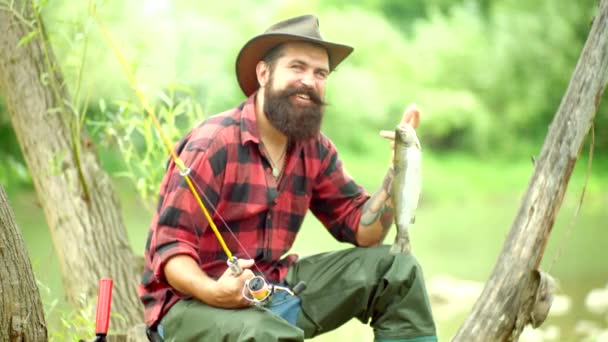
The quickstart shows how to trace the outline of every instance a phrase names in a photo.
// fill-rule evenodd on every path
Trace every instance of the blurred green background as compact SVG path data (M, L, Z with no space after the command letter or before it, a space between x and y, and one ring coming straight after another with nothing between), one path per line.
M134 69L137 78L147 94L158 101L159 111L174 141L193 123L211 114L231 108L243 100L234 75L234 62L239 49L246 41L280 19L305 13L318 14L323 38L355 46L355 51L329 78L324 131L336 143L348 171L371 193L380 185L390 158L390 148L377 131L394 127L407 103L416 102L423 113L418 135L423 146L423 192L416 223L411 232L414 252L426 271L427 282L442 274L483 283L491 272L533 171L532 157L537 156L575 66L597 8L597 1L531 0L526 2L511 0L364 0L354 3L334 0L286 1L227 1L219 2L150 0L117 2L97 1L98 13ZM159 145L149 155L137 152L157 136L122 134L142 122L135 119L141 116L125 76L88 13L86 1L48 1L42 13L56 55L73 93L80 67L84 67L80 98L88 101L87 128L97 146L104 167L114 176L131 242L136 253L142 254L156 188L164 167L165 153ZM583 338L574 328L583 319L607 327L606 317L588 312L583 304L588 291L608 283L608 264L603 242L607 240L608 166L608 114L605 95L595 120L595 139L592 169L588 172L589 142L583 149L551 235L542 266L560 281L559 293L571 297L571 308L566 314L551 316L545 325L559 328L559 341L577 341ZM42 292L45 302L64 306L63 291L51 239L5 109L0 99L0 180L7 189L38 278L49 289ZM301 256L348 246L333 241L313 217L309 215L294 248ZM449 315L436 308L440 340L450 339L472 306L470 302ZM315 341L369 341L373 337L369 328L357 323L350 324ZM590 171L581 213L575 214L587 175ZM48 311L49 320L59 325L58 309ZM125 162L124 143L136 146ZM173 114L184 120L169 121Z

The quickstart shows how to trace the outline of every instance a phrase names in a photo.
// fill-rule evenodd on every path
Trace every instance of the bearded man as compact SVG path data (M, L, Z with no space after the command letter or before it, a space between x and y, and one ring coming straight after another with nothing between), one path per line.
M144 307L150 340L176 341L300 341L337 328L354 317L372 326L376 341L437 341L436 332L420 266L411 254L389 255L387 246L380 246L393 222L390 194L393 172L390 166L381 188L370 197L345 171L334 144L320 132L328 75L353 51L351 47L322 40L316 16L306 15L281 21L246 43L237 57L236 74L240 87L248 98L237 107L209 118L191 131L177 144L176 152L188 167L191 179L235 259L227 255L174 162L170 162L161 185L159 201L146 244L146 265L139 291ZM337 240L353 244L354 248L298 259L296 254L287 254L309 209ZM404 112L401 124L418 125L418 111L411 108ZM306 282L307 288L297 296L273 286L291 287L302 281ZM272 292L272 298L259 303L251 289ZM255 276L261 288L253 288L249 282ZM228 268L227 259L239 261Z

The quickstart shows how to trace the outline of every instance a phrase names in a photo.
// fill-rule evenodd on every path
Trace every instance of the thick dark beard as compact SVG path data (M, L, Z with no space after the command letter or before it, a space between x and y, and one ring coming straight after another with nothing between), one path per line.
M295 87L289 87L283 90L275 91L272 87L272 79L270 79L266 88L264 88L264 111L269 122L278 130L283 134L287 136L290 141L301 141L316 138L320 131L325 103L314 90L305 86ZM295 105L291 102L290 96L299 93L308 95L312 102L308 105Z

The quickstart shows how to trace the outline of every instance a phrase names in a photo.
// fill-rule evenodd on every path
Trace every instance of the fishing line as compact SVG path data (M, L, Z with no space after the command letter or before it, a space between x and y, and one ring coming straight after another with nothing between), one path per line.
M129 69L129 65L125 58L113 42L105 26L96 15L94 6L90 6L89 11L99 26L108 44L121 65L128 79L130 85L134 90L140 103L151 119L163 143L169 152L173 161L178 168L180 174L186 182L190 191L195 198L206 219L213 231L224 252L228 258L228 267L236 277L242 273L242 269L238 264L237 258L230 251L201 198L199 194L203 196L213 211L241 249L246 257L253 259L248 253L237 237L209 199L198 185L194 183L190 176L191 169L187 167L174 150L169 139L163 131L159 121L141 88L137 86L137 83L133 74ZM261 274L248 280L242 290L244 298L257 305L263 305L269 302L274 292L279 291L285 291L294 296L301 292L306 288L306 284L302 281L295 285L292 290L288 288L268 283L259 267L254 262L253 267ZM250 293L251 297L244 292L246 291ZM190 218L192 225L195 222Z
M235 273L240 273L241 271L236 259L228 248L224 240L201 199L190 177L190 169L186 167L184 163L173 149L169 140L162 129L160 123L141 88L137 86L137 83L133 74L129 69L129 65L122 53L118 50L105 26L97 16L93 5L90 9L91 14L95 19L99 26L109 46L121 65L128 79L130 85L134 90L139 101L142 106L148 114L161 138L165 146L170 153L173 160L187 184L214 233L224 252L227 255L229 264ZM226 228L230 231L230 227Z
M208 204L208 206L213 212L218 213L217 217L221 222L224 227L226 227L228 232L229 232L233 239L238 245L242 251L245 256L250 259L254 259L247 252L244 246L240 242L236 235L229 227L227 223L219 213L219 212L202 190L198 184L194 183L196 189L202 196ZM260 274L264 274L263 273L256 263L254 263L253 266Z

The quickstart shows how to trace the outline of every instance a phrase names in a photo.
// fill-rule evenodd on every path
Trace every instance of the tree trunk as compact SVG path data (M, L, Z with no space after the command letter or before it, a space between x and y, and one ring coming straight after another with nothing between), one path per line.
M137 297L136 291L140 272L135 272L133 253L129 243L118 203L109 178L102 168L90 143L84 143L82 139L73 139L71 127L78 118L74 118L74 113L62 109L71 100L38 16L32 8L31 1L11 1L12 11L0 9L0 95L4 98L11 120L30 172L39 200L42 205L61 267L62 278L69 302L75 307L79 306L78 296L84 292L90 299L95 297L99 278L109 277L114 280L112 311L120 315L125 320L113 318L109 328L123 331L143 320L143 307ZM33 30L41 31L28 43L18 47L18 41Z
M586 136L590 129L608 78L608 0L602 0L596 17L565 95L550 128L522 203L494 270L472 311L452 341L496 341L517 340L524 326L531 322L534 299L539 283L536 271L541 261L549 235L562 200L570 177Z
M25 245L15 222L14 217L2 185L0 185L0 341L47 341L47 332L42 303Z

